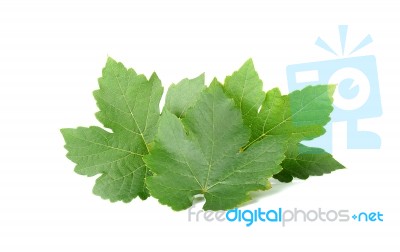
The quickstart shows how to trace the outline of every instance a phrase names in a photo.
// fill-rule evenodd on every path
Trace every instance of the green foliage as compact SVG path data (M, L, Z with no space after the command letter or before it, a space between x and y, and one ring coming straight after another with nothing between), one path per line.
M96 113L97 119L113 133L98 127L62 129L68 152L67 157L76 164L75 171L79 174L89 176L101 175L96 180L93 192L105 199L128 202L138 196L144 200L150 195L175 210L181 210L191 207L195 196L202 194L206 200L204 210L224 210L234 208L251 199L249 193L253 191L271 189L269 178L273 177L283 182L290 182L295 178L306 179L310 176L319 176L344 167L329 154L318 148L307 147L299 142L313 139L325 133L324 126L329 122L335 86L331 85L310 86L283 96L277 87L264 94L262 82L254 68L253 62L249 60L237 71L226 78L224 86L215 79L206 87L203 74L193 79L185 79L169 87L163 111L160 116L159 105L163 91L161 82L155 73L148 80L145 76L136 74L133 69L127 69L121 64L109 58L99 81L100 89L93 93L100 111Z
M128 202L138 196L144 200L150 195L145 185L145 178L151 175L143 160L143 156L149 153L149 144L154 140L159 118L159 103L162 95L163 89L157 75L153 74L148 81L144 75L138 75L131 69L127 69L121 64L109 58L99 81L100 89L93 93L100 111L95 115L103 125L114 132L110 133L98 127L67 129L61 130L65 140L68 152L67 157L77 164L75 170L78 174L90 176L101 174L94 187L93 192L105 199Z
M216 210L233 208L249 199L248 192L256 190L267 190L268 178L282 170L279 164L284 160L285 144L285 138L272 136L264 139L243 152L239 152L241 146L247 143L250 137L250 131L243 123L239 109L235 107L234 102L224 94L220 84L215 79L202 94L195 106L188 110L186 117L181 120L168 111L164 111L160 121L159 129L153 149L145 159L146 164L155 174L147 179L147 185L152 195L162 203L170 206L176 210L186 209L192 205L192 197L198 194L204 194L206 201L204 209Z
M260 81L253 65L252 61L247 61L240 69L231 76L227 78L225 88L226 92L235 102L240 109L246 124L250 126L252 133L251 141L242 148L245 149L257 142L268 136L286 136L288 139L288 149L283 165L283 170L273 177L283 182L290 182L295 177L305 179L309 176L321 175L344 167L333 158L327 159L327 153L310 149L314 152L312 156L308 155L302 156L303 159L312 160L321 160L310 170L310 164L299 160L293 159L296 153L305 151L304 145L298 145L302 140L311 140L326 133L324 127L330 120L329 116L333 109L333 94L335 89L335 85L325 85L309 86L301 90L295 91L287 95L282 95L278 88L272 89L265 94L261 105L257 97L263 94L262 85L257 85ZM251 90L251 98L244 99L246 93L242 90ZM235 90L231 87L230 83L235 83ZM320 172L316 173L315 169L319 169ZM251 112L252 116L246 116L250 114ZM331 163L330 159L335 161Z

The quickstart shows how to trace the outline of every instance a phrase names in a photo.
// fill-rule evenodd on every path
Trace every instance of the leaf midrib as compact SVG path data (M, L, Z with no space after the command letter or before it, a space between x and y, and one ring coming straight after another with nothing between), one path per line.
M148 148L147 143L144 138L144 135L139 126L134 115L133 114L132 110L128 102L126 97L125 92L123 92L118 76L115 74L115 70L114 67L111 67L112 71L114 77L117 81L118 86L122 96L123 96L125 102L131 116L139 132L140 136L142 139L146 147L147 151L147 153L149 153L149 149ZM129 84L131 79L131 75L128 75L128 84ZM147 114L146 117L147 119Z
M306 105L304 106L293 114L289 116L289 117L284 120L267 131L262 134L258 137L243 147L244 150L248 148L250 146L264 137L273 130L278 127L284 123L285 123L297 114L302 111L307 107L310 106L311 103L322 96L323 95L327 93L327 91L326 91L315 97ZM301 97L304 98L304 97L305 96Z

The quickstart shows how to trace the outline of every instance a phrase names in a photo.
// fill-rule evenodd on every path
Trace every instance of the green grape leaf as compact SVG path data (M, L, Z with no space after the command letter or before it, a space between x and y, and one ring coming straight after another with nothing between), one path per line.
M235 72L230 76L226 77L224 87L225 92L229 97L234 99L235 103L241 110L244 122L246 125L251 126L255 117L257 116L258 110L262 103L264 99L265 95L262 90L263 84L255 70L253 62L250 58L239 70Z
M186 79L171 85L166 95L165 105L161 117L159 106L163 91L160 80L155 73L148 79L109 57L99 80L99 89L93 92L99 110L95 115L104 128L95 126L61 129L67 151L67 157L76 164L74 172L87 176L98 176L92 192L112 202L118 201L129 202L138 197L145 199L151 195L175 210L182 210L190 207L197 196L202 194L206 201L203 208L207 210L225 210L234 208L251 199L249 193L258 190L267 190L271 188L269 178L273 177L283 182L290 182L295 178L306 179L310 176L320 176L345 167L322 149L305 146L299 142L311 140L325 133L324 125L329 123L335 85L313 85L283 96L277 87L264 94L262 83L250 58L238 71L227 77L223 86L215 78L209 87L204 86L204 74L192 79Z
M294 91L288 95L282 95L277 87L267 92L266 96L259 113L254 121L252 129L252 139L259 140L268 135L289 135L296 143L303 140L311 140L326 133L324 127L330 120L330 114L333 110L333 93L335 89L335 85L318 85L316 86L308 86L301 90Z
M268 178L281 171L280 164L284 158L286 138L281 136L269 136L254 144L245 151L240 151L241 146L247 143L250 137L250 130L244 125L239 109L235 107L234 102L225 95L220 84L215 79L210 86L204 90L196 104L188 110L185 117L181 119L167 110L163 111L152 151L144 159L154 176L147 177L146 182L152 196L158 199L160 203L165 204L176 210L182 210L191 206L195 195L203 194L206 202L203 208L207 210L224 210L233 208L250 199L249 192L257 190L265 190L270 188Z
M201 75L193 79L185 79L181 80L178 84L173 84L170 86L166 95L166 99L164 108L168 110L175 115L180 118L184 117L187 110L194 105L199 98L201 93L205 89L204 78L204 74Z
M328 153L323 150L324 149L309 147L302 144L297 145L299 146L291 145L286 154L286 159L282 163L283 170L279 173L273 176L277 179L282 182L291 182L294 176L301 179L306 179L310 176L319 176L330 173L338 169L342 169L345 167L334 159L331 154Z
M325 132L324 126L330 121L330 114L333 109L333 94L335 89L335 85L324 85L308 86L301 90L294 91L288 95L282 95L278 88L271 89L265 95L262 90L262 85L251 61L247 61L241 68L225 81L224 88L225 93L230 97L234 99L235 103L241 111L245 124L251 126L251 140L242 148L245 150L262 139L268 136L286 136L288 140L288 151L287 156L293 155L295 149L300 148L299 143L304 140L311 140L324 134ZM308 170L310 166L306 166L304 162L295 163L287 158L282 163L283 170L278 174L273 176L283 182L290 182L295 175L305 179L310 175L318 175ZM313 158L320 160L319 164L326 173L343 166L328 159L326 152L315 152ZM262 106L259 100L259 96L263 97ZM304 165L303 172L299 171L302 167L298 164ZM250 72L253 78L246 78ZM296 151L303 151L303 149Z
M67 157L76 164L75 171L79 174L88 176L101 175L96 181L93 192L98 195L113 202L118 201L129 202L137 196L144 200L150 195L145 185L145 178L151 175L143 160L143 156L149 153L149 144L153 142L158 126L160 114L159 105L163 90L162 84L155 73L148 81L144 75L137 75L133 69L127 69L122 65L109 57L99 80L100 89L93 93L100 111L96 115L97 119L106 127L112 130L112 133L98 127L67 129L61 130L66 143L65 147L68 151Z

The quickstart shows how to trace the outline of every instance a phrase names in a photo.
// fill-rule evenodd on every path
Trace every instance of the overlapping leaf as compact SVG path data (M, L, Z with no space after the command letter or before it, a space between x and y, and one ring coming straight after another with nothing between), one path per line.
M217 210L234 208L250 199L249 192L257 190L265 190L270 188L269 178L273 176L280 181L289 182L295 177L305 179L311 176L319 176L344 167L329 154L321 149L305 146L299 142L306 140L311 140L325 133L324 125L330 120L329 116L332 110L332 97L335 87L331 85L310 86L283 96L277 88L264 93L262 89L262 82L254 68L253 62L249 60L237 71L227 77L223 86L215 79L207 89L204 83L204 74L192 79L184 79L177 84L170 85L163 112L160 118L159 105L163 89L157 75L153 74L149 80L109 58L99 81L100 89L93 93L100 111L95 116L111 132L95 126L61 130L66 143L67 157L76 163L75 172L88 176L101 175L97 178L93 192L105 199L128 202L138 196L143 199L149 196L149 192L162 203L176 210L181 210L190 207L195 196L201 194L207 199L203 209Z
M169 88L166 97L165 105L164 107L173 114L180 118L184 117L187 110L195 104L199 98L201 92L205 89L204 78L204 74L201 75L193 79L184 79L177 84L172 84Z
M279 165L284 158L285 144L285 137L270 136L254 144L244 152L240 152L240 147L247 143L250 137L250 131L244 124L239 110L234 104L223 92L221 85L215 80L201 95L199 100L192 108L188 110L185 117L181 120L166 109L162 114L153 150L145 159L146 164L155 174L147 179L147 185L152 195L163 204L167 204L177 211L191 207L194 196L198 194L203 194L206 200L204 209L219 210L232 208L250 199L248 193L251 191L268 189L268 178L277 173L282 169Z
M259 107L260 107L264 99L265 95L262 90L263 84L254 68L253 61L250 59L244 63L244 64L239 70L234 72L231 77L230 75L225 79L224 88L225 91L229 97L233 98L236 104L241 110L244 122L246 125L251 126L257 116Z
M225 81L225 91L235 102L241 110L245 123L251 127L252 133L251 141L242 148L245 149L267 136L276 135L283 135L289 137L289 150L293 150L297 148L300 141L313 139L325 133L324 125L328 123L330 119L330 114L333 109L332 103L333 99L332 97L335 87L334 85L325 85L309 86L301 90L295 91L287 95L282 95L277 87L267 92L260 108L260 103L258 97L264 94L252 62L248 60L240 69L231 76L227 77ZM289 181L288 177L283 175L289 174L292 176L302 173L307 173L307 167L296 165L285 159L282 173L273 177L285 182ZM327 163L320 162L320 169L327 173L333 170L344 167L337 162L336 166ZM246 90L251 90L251 93L247 94ZM319 153L315 153L316 156L324 154ZM314 175L312 172L307 175ZM253 97L246 99L243 97ZM299 170L296 174L295 170ZM287 153L288 156L292 153Z
M147 198L149 194L145 184L145 178L151 174L142 159L149 151L148 145L152 142L158 127L159 113L159 103L162 95L163 89L157 75L153 74L148 81L144 75L138 75L131 69L127 69L121 64L109 58L99 81L100 89L93 93L100 111L96 115L99 121L106 127L112 129L112 133L98 127L67 129L61 130L65 140L68 152L67 157L77 164L75 170L79 174L88 176L101 175L96 181L93 192L103 198L113 201L121 201L128 202L138 196L143 199Z
M334 159L332 155L319 148L309 147L302 144L294 145L293 143L289 148L285 154L286 156L285 160L282 163L283 170L279 173L273 176L277 179L283 182L291 182L294 176L301 179L306 179L310 176L319 176L330 173L338 169L342 169L345 167Z

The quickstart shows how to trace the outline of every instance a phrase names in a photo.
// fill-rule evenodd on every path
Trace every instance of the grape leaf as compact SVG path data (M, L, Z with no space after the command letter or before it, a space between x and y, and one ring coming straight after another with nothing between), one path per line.
M241 110L244 122L246 125L251 126L254 120L257 116L258 110L262 103L264 99L265 95L262 90L263 84L255 70L254 65L252 59L248 59L244 64L239 70L234 72L231 76L227 76L225 80L224 87L225 92L229 97L234 99L235 103Z
M309 147L302 144L296 145L290 145L290 146L286 153L286 157L282 164L283 170L278 174L273 177L283 182L291 182L294 176L301 179L306 179L310 176L319 176L330 173L338 169L342 169L345 167L334 159L332 155L319 148Z
M194 196L200 194L204 195L206 202L203 208L207 210L223 210L233 208L250 199L249 191L269 189L268 178L277 173L281 170L280 164L284 157L286 138L279 136L269 136L255 143L245 151L241 152L240 147L247 143L250 137L250 130L244 125L239 109L235 107L234 102L225 95L220 84L214 79L210 86L202 92L198 102L188 110L184 118L180 119L166 109L162 112L158 131L152 151L144 159L147 165L153 173L152 177L147 177L146 183L151 195L158 199L160 203L165 204L176 210L182 210L191 206Z
M196 103L200 96L201 91L206 87L204 84L204 74L201 75L193 79L184 79L177 84L172 84L168 89L166 96L165 108L178 117L181 118L185 116L186 111Z
M308 151L316 151L314 154L302 155L303 161L294 162L292 158L294 153L299 152L301 153L306 149L297 143L303 140L310 140L322 135L325 133L324 125L330 121L329 115L333 109L332 102L332 97L335 86L331 85L319 85L317 86L309 86L301 90L295 91L287 95L281 95L279 89L275 88L267 92L265 101L252 128L252 141L256 141L267 135L285 135L290 136L290 140L287 156L282 165L283 169L282 174L277 174L273 177L283 182L290 182L295 177L306 179L310 176L322 175L326 173L330 173L334 170L343 168L343 166L327 153L319 151L315 148L309 149ZM316 166L312 170L309 162L304 162L308 159L320 161L317 163L320 173L315 172Z
M319 85L315 86L308 86L304 89L295 91L287 95L281 95L279 89L275 88L267 92L265 99L259 113L253 122L252 133L252 139L257 140L261 139L267 135L290 135L291 139L298 142L304 140L311 140L326 133L324 127L330 120L329 116L333 109L332 103L333 99L332 97L335 87L334 85Z
M190 207L196 195L202 194L207 200L203 208L207 210L224 210L233 208L250 199L249 192L257 190L268 190L271 186L268 180L271 176L283 182L291 182L294 177L305 179L311 176L319 176L344 167L324 150L303 145L301 141L315 138L325 133L323 126L330 120L329 115L333 109L332 98L335 86L331 85L310 86L283 96L276 87L265 94L262 90L262 84L250 58L238 71L227 77L223 87L215 78L208 89L204 86L204 74L192 79L184 79L177 84L171 85L166 96L166 101L163 112L160 118L159 104L163 91L162 84L155 73L149 79L109 58L99 81L100 89L93 93L100 111L96 113L96 118L110 131L97 126L61 129L68 150L67 157L76 164L75 171L79 174L89 176L99 175L92 191L106 200L129 202L138 196L145 200L150 193L162 203L178 211Z
M326 85L308 86L304 89L295 91L287 95L282 95L277 87L267 92L260 108L257 96L263 93L262 86L258 85L259 80L254 77L250 79L242 77L250 72L254 76L258 76L252 63L246 62L241 68L230 77L226 79L224 89L228 96L234 99L236 104L240 109L246 124L251 126L251 141L243 147L244 150L248 148L253 144L267 136L275 135L276 136L282 135L288 137L288 151L293 150L285 155L290 156L295 148L299 148L298 143L304 140L311 140L326 133L324 127L330 120L329 116L333 109L332 104L333 100L332 96L335 89L335 85ZM283 182L290 182L295 174L302 174L301 177L306 179L305 173L309 172L309 175L315 175L304 162L295 163L285 159L282 171L274 177ZM315 153L313 158L320 160L319 164L321 169L326 173L331 172L333 168L338 169L344 167L335 161L339 165L335 165L327 159L325 153ZM231 83L235 83L235 89L231 88ZM246 100L244 97L253 97ZM304 167L299 165L301 163Z
M67 157L76 164L75 171L79 174L88 176L101 175L96 181L93 192L98 195L113 202L118 201L128 202L138 196L142 199L146 199L150 195L145 185L145 178L151 175L143 160L143 156L149 153L148 146L153 140L158 127L158 122L160 115L159 104L163 91L162 84L155 73L148 81L144 75L137 75L133 69L127 69L119 63L109 57L99 82L100 89L93 93L100 111L96 115L99 121L106 127L112 130L113 134L98 127L67 129L61 130L66 143L65 147L68 151Z

